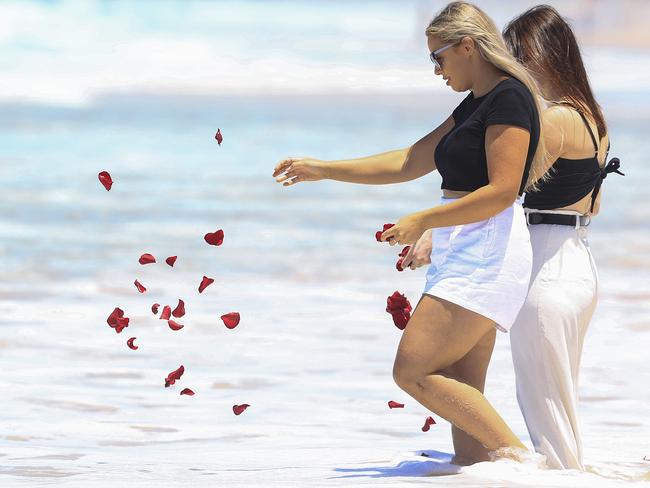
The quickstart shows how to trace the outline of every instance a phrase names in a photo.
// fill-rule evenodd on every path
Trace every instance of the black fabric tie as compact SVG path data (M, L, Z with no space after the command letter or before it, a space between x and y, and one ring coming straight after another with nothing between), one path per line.
M616 173L624 176L625 174L619 170L620 166L620 162L619 158L615 157L609 161L605 167L600 169L600 176L596 182L596 184L592 194L591 212L593 212L595 202L603 181L609 173Z

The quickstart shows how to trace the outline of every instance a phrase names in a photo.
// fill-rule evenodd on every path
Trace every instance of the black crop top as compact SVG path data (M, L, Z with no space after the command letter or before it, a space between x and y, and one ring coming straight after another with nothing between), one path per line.
M593 212L596 199L603 181L609 173L615 172L624 176L619 170L620 162L618 158L612 158L605 167L601 168L598 159L598 145L595 137L584 115L577 110L584 122L591 137L595 153L592 157L577 159L558 158L548 172L550 179L538 181L538 191L527 192L523 202L524 207L542 210L548 210L565 207L578 202L592 192L590 212Z
M527 180L531 165L539 140L539 122L538 113L533 97L525 85L515 78L509 78L502 81L488 93L475 99L472 92L456 107L452 114L455 123L454 128L439 141L435 151L435 164L442 177L441 188L458 191L473 191L489 183L485 147L485 134L488 126L500 124L521 127L530 132L530 138L525 167L519 191L521 196Z

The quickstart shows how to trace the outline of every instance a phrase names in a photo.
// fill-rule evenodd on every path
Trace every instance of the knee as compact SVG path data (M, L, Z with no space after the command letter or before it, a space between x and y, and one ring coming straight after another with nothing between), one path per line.
M407 366L396 361L393 367L393 378L395 382L401 389L410 394L414 394L415 392L420 391L424 388L423 384L423 380L425 376L415 369Z

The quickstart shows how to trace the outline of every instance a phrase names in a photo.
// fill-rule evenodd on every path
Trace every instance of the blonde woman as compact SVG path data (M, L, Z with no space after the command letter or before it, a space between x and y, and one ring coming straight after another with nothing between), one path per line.
M410 147L362 158L328 162L306 157L284 159L274 168L273 177L285 186L324 179L363 184L388 184L414 180L437 169L441 175L443 195L440 205L400 218L395 226L385 231L381 239L392 244L413 244L426 229L433 228L434 253L423 294L402 336L395 359L393 375L397 384L425 407L451 423L457 464L489 459L488 454L516 456L524 446L482 394L485 377L497 330L508 331L526 297L532 262L530 243L520 196L528 181L538 179L544 161L540 138L538 91L534 81L506 49L499 31L489 17L477 7L465 2L452 2L439 12L426 29L427 46L437 75L441 75L453 90L470 93L443 123Z

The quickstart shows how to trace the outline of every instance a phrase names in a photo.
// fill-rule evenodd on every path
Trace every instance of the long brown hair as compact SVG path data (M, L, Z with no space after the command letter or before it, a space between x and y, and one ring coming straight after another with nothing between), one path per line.
M600 140L607 134L607 128L602 111L593 94L584 66L576 38L569 24L553 7L546 5L538 5L528 10L508 23L503 32L504 40L510 51L524 66L544 77L544 81L560 99L552 101L568 103L583 112L588 112L595 121Z

